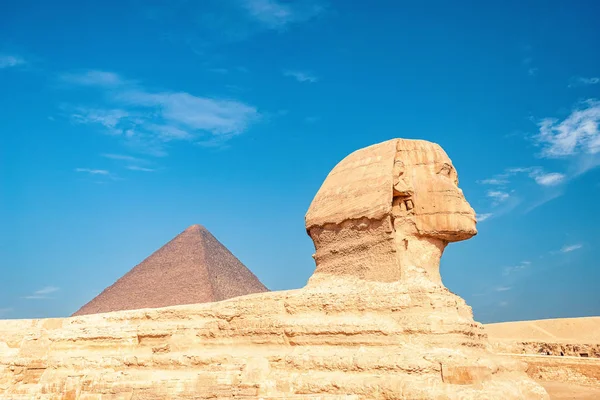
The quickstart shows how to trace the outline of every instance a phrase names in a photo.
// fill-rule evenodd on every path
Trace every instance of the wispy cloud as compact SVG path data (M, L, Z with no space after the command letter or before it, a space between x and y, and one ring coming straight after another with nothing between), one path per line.
M135 171L148 172L154 172L157 170L150 168L143 167L132 165L126 167L127 169Z
M0 54L0 69L5 68L14 67L20 65L22 65L26 63L24 59L18 56L14 55L6 55Z
M515 176L521 174L525 174L530 178L531 178L538 184L542 186L554 186L560 184L565 180L566 176L565 174L554 172L545 172L543 168L538 166L532 167L521 167L507 168L503 173L498 174L491 178L478 181L478 183L482 184L503 186L508 185L511 181L510 179Z
M526 68L527 74L531 77L533 77L537 75L539 68L537 68L534 64L534 60L532 56L531 55L531 50L532 50L531 46L528 46L528 47L524 49L526 56L522 59L522 63L525 68Z
M561 196L564 192L562 185L568 181L570 175L556 172L546 172L542 167L536 166L534 167L515 167L505 169L503 173L498 174L491 178L478 181L479 184L492 185L497 185L500 190L488 190L485 195L492 199L492 207L496 207L501 204L509 205L512 207L505 207L502 213L495 212L496 216L512 211L523 200L506 192L508 184L511 184L512 180L519 175L524 175L534 180L537 185L546 188L551 188L556 187L556 189L544 189L539 199L540 193L537 194L537 199L529 202L530 204L523 209L525 214L551 200ZM514 201L507 202L509 198ZM516 191L512 190L511 193Z
M494 291L498 292L502 292L511 290L513 288L509 286L499 286L494 288Z
M130 117L134 117L128 112L121 109L103 109L84 107L80 106L75 108L70 115L71 119L74 123L85 124L99 124L107 128L107 133L116 134L121 134L127 128L122 126L118 127L122 121L127 121Z
M561 252L564 253L568 253L582 248L584 246L581 244L574 244L572 245L568 245L561 248Z
M565 175L561 173L541 173L533 176L534 180L540 185L545 186L554 186L559 184L564 181Z
M482 222L488 219L493 216L493 213L483 213L481 214L477 214L476 218L477 222Z
M497 190L491 190L487 191L486 196L493 199L496 205L500 203L505 202L510 196L510 194L506 192Z
M53 286L47 286L37 291L36 291L31 295L25 296L22 298L36 300L43 299L47 299L52 298L48 296L60 290L60 288Z
M521 263L514 266L506 267L504 268L503 273L504 277L512 274L523 270L531 266L531 262L527 261L522 261Z
M146 162L146 161L140 158L127 155L115 154L107 154L105 153L100 156L110 159L125 161L130 162Z
M259 119L260 115L255 107L236 100L197 96L184 92L156 91L148 90L138 84L130 84L129 81L113 73L94 71L93 75L87 72L78 77L71 77L71 83L87 86L93 81L99 81L98 86L106 89L103 98L107 99L105 108L83 106L73 107L69 111L71 120L75 123L101 126L105 133L119 136L130 146L141 152L156 156L167 155L164 149L166 142L183 141L201 144L211 140L222 144L233 137L244 133L250 125ZM106 85L101 82L113 82L115 85Z
M528 205L528 207L524 209L524 215L539 207L557 198L561 197L565 193L560 188L551 192L545 193L539 198L535 200L535 201Z
M320 14L324 11L324 6L316 2L308 1L286 2L275 0L242 0L242 4L250 16L262 24L271 29L281 29L292 23L296 23L306 21Z
M283 75L287 77L291 77L295 79L299 82L315 83L318 82L318 78L316 76L309 72L294 70L284 70Z
M600 115L600 102L594 99L590 99L583 102L572 111L570 115L561 121L555 118L544 118L538 124L539 132L534 138L537 143L542 147L541 156L549 158L557 158L582 154L596 154L600 152L600 133L599 129Z
M153 164L149 161L141 158L128 155L120 154L101 154L102 157L113 160L121 167L125 164L124 168L128 170L134 171L149 172L155 172L157 168L151 168L147 166Z
M478 181L478 183L488 185L505 185L509 183L510 182L506 179L494 178L488 178L490 179L486 179Z
M179 1L176 8L169 2L155 2L151 5L144 4L143 13L156 24L160 26L162 39L171 43L187 47L194 53L201 56L205 59L211 58L214 53L213 48L221 44L243 41L259 33L282 32L292 29L297 25L303 24L325 15L328 8L327 0L214 0L202 1ZM225 69L217 68L212 72L219 73L225 73ZM236 68L227 66L227 73L232 73ZM244 72L245 68L236 67L239 72ZM222 65L213 65L218 67Z
M600 84L600 77L588 77L590 78L582 77L574 77L570 79L570 82L568 86L570 88L582 86L587 86L591 85Z
M116 87L127 83L117 74L110 72L98 70L89 70L78 73L68 73L60 75L60 79L64 82L76 85L106 87Z
M97 169L81 168L76 168L75 170L76 172L87 173L93 175L103 175L107 176L111 174L110 173L108 170Z
M134 107L140 107L159 114L163 121L151 124L150 129L161 133L162 138L171 139L187 139L191 137L191 131L200 132L205 132L215 135L233 136L242 133L258 115L256 108L234 100L223 100L196 96L183 92L161 92L155 93L144 91L127 91L118 96L120 100Z

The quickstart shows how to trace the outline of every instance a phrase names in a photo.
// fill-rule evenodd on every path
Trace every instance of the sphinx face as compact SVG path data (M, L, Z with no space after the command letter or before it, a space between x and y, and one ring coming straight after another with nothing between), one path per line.
M414 220L419 235L439 239L450 242L465 240L477 234L475 212L465 198L462 191L458 186L458 175L451 161L441 147L435 144L429 143L414 154L416 158L406 172L412 175L411 179L414 191L413 197L414 209Z

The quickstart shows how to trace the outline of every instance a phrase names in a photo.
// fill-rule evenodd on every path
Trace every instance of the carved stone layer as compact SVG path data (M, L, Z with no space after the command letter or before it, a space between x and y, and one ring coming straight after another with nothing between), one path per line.
M352 278L320 281L318 285L299 290L251 295L216 303L121 312L51 320L3 321L0 325L0 398L21 399L152 399L157 398L190 399L238 397L252 399L313 398L480 399L544 399L546 393L523 373L525 364L511 361L486 353L483 326L474 322L464 301L441 286L431 283L423 274L410 289L401 283L369 282Z

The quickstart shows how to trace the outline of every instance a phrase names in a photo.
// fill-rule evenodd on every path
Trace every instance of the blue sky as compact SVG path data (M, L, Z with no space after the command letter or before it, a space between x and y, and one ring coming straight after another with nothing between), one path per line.
M302 287L314 269L312 243L304 231L304 213L329 170L352 150L395 137L427 139L443 145L458 169L461 188L479 215L478 237L448 247L440 270L446 286L466 299L482 322L600 314L600 228L600 132L600 28L597 23L600 7L596 1L561 2L555 1L458 2L225 0L213 1L56 1L4 0L0 6L0 283L0 318L66 317L190 224L202 223L272 290Z

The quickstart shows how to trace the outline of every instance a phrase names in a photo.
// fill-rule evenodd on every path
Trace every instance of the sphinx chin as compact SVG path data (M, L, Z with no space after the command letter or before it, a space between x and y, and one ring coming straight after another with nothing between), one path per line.
M466 228L462 230L455 230L455 229L444 231L428 232L422 235L422 236L435 238L450 243L462 241L467 240L477 235L478 232L476 228Z

